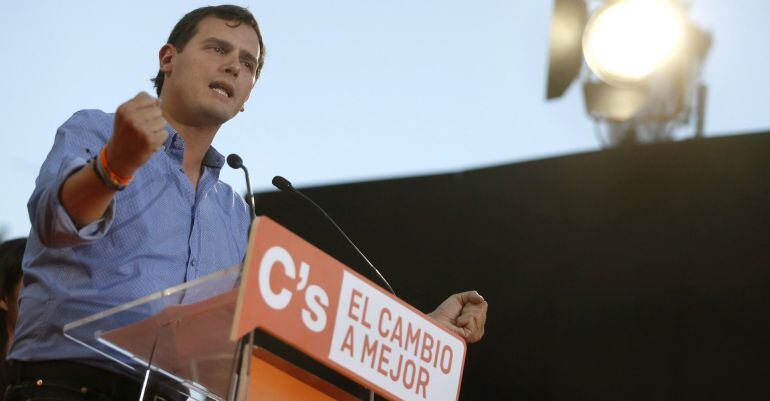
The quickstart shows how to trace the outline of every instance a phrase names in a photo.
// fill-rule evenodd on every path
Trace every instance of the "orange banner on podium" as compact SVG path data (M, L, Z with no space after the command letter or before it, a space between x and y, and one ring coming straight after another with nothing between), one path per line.
M409 400L458 400L466 348L463 340L408 304L397 298L267 217L259 217L253 223L231 335L234 341L258 327L354 380L389 398Z

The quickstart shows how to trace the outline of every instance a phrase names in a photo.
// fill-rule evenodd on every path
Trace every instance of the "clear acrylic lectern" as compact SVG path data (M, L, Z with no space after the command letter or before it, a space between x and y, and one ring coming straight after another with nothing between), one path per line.
M162 387L165 393L179 394L181 399L229 401L237 398L239 377L244 378L249 358L240 358L239 355L251 355L251 342L230 341L230 332L234 315L242 266L236 265L195 280L161 291L65 325L64 335L115 362L117 368L143 383L142 396L148 383L156 388Z

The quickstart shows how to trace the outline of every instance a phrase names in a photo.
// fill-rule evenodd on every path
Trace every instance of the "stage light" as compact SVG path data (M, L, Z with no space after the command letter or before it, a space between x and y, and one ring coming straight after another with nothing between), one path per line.
M551 26L550 39L547 99L559 98L563 94L580 72L583 65L581 43L583 29L588 19L587 10L583 0L555 0L553 18Z
M554 0L554 11L550 34L549 65L546 99L559 98L580 75L587 114L595 121L597 134L603 145L610 146L671 140L675 129L688 124L694 119L702 122L706 89L699 81L700 71L711 44L710 34L696 27L688 17L682 0L612 0L594 1L591 8L586 0ZM696 124L696 136L702 136L702 124ZM602 135L602 126L607 135Z
M681 49L685 30L685 20L680 9L670 1L660 0L626 0L605 5L593 15L586 26L583 37L583 54L589 67L603 81L617 86L626 87L639 83L659 69Z

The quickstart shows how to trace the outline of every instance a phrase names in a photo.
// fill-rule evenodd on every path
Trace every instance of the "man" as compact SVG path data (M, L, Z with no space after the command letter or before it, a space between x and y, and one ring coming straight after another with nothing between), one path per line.
M26 241L24 237L3 242L0 246L0 324L5 327L0 328L0 354L3 358L0 361L0 385L4 388L7 384L7 376L6 372L7 368L5 357L14 334L14 330L18 317L18 298L21 287L22 279L22 262Z
M159 54L160 71L155 81L158 100L142 92L119 107L114 115L94 110L79 111L59 128L53 148L43 165L28 205L32 226L24 262L25 286L21 295L20 319L11 353L13 380L5 399L59 399L81 394L116 400L136 400L139 390L138 383L124 375L105 358L63 337L62 325L176 284L191 280L240 262L245 252L250 216L244 200L218 178L225 158L210 146L220 126L242 110L259 75L264 61L264 47L258 24L247 10L232 5L196 9L180 19ZM476 292L453 295L432 312L433 318L474 343L483 335L487 304Z

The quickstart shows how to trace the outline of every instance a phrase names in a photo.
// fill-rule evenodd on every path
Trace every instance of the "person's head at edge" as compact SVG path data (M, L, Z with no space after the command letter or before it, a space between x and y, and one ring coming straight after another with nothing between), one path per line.
M153 80L158 95L163 104L164 114L167 120L181 126L210 127L216 129L222 124L233 117L241 110L260 74L264 61L265 51L261 33L257 21L247 9L232 5L219 5L200 8L189 12L175 25L165 45L159 51L160 69Z
M6 241L0 244L0 307L4 316L3 322L4 328L0 334L1 345L0 354L5 355L7 348L13 337L13 333L18 316L18 297L22 282L22 261L26 244L25 237Z

